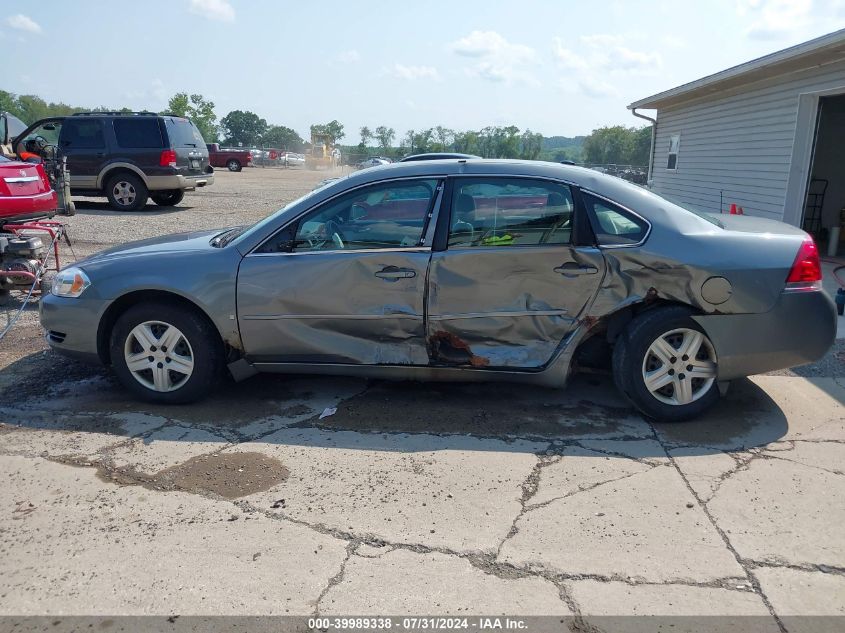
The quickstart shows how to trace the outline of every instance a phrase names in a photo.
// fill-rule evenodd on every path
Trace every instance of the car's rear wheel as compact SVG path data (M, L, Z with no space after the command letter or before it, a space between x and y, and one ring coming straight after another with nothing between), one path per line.
M234 159L230 159L226 165L229 171L233 172L237 172L241 171L242 167L239 161Z
M691 419L703 413L719 399L717 379L717 358L713 344L700 327L691 317L688 309L681 307L668 307L647 312L631 322L617 340L614 348L613 369L616 384L642 413L659 421L674 422Z
M171 306L160 303L134 305L118 318L112 331L110 345L111 361L116 374L125 387L142 399L160 403L176 404L196 401L211 392L219 379L223 362L221 345L213 326L194 310L178 306Z
M109 179L106 185L106 194L112 208L122 211L131 211L142 209L146 204L148 197L148 191L142 180L133 174L125 173L114 175Z
M151 198L158 206L173 206L178 204L184 199L184 191L177 189L178 190L161 191L151 194Z

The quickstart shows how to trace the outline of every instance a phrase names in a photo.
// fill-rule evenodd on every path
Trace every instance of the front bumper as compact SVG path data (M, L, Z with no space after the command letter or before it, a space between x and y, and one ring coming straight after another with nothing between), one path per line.
M834 303L826 293L820 290L806 291L784 291L771 311L760 314L719 315L705 315L692 317L704 330L714 345L718 362L718 377L720 381L792 367L814 362L824 356L834 342L836 334L836 317Z
M164 176L148 176L147 181L148 187L150 191L182 190L187 191L192 191L199 188L214 184L214 172L195 176L185 176L180 174L176 174Z
M66 298L49 294L42 297L39 303L39 309L41 325L45 330L45 339L52 349L64 355L88 362L100 363L97 341L98 325L108 304L105 300L86 298Z

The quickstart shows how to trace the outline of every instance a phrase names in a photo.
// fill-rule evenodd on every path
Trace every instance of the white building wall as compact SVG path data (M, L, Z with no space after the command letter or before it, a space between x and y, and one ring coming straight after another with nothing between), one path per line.
M743 207L746 214L782 219L797 123L799 95L842 87L845 92L845 60L751 84L729 92L720 92L659 111L652 177L654 191L700 211L719 212L721 191L724 211L733 203ZM680 134L680 147L675 171L667 169L668 150L671 136Z

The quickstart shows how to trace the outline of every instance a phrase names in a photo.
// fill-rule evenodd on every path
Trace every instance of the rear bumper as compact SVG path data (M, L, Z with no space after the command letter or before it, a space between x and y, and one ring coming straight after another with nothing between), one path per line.
M58 198L55 191L51 190L39 194L16 196L0 196L0 219L12 218L18 216L36 213L56 210L58 205Z
M198 188L208 186L214 183L214 177L213 173L209 173L195 176L185 176L178 174L163 176L147 176L147 183L150 191L176 190L192 191Z
M824 356L834 342L836 334L836 317L834 303L827 294L820 290L799 292L783 292L772 310L761 314L719 315L705 315L692 317L703 328L714 345L718 361L718 380L727 380L801 365L813 362Z

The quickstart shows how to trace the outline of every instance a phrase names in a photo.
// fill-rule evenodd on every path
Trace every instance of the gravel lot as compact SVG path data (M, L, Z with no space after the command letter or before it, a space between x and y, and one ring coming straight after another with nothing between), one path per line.
M582 630L614 630L601 617L628 614L750 616L738 631L838 630L797 616L845 616L845 351L840 344L816 366L736 382L720 405L701 421L663 426L643 420L621 399L606 376L578 376L565 391L502 385L417 384L330 378L259 376L239 385L226 384L210 400L187 407L148 406L129 399L107 372L56 357L42 343L34 303L0 346L0 476L7 484L0 491L0 615L68 615L355 614L535 614L572 616ZM79 257L132 238L253 222L312 188L326 173L254 169L238 173L218 172L214 186L187 196L179 207L126 214L110 212L102 201L83 201L67 223ZM13 296L0 311L0 328L21 300Z

